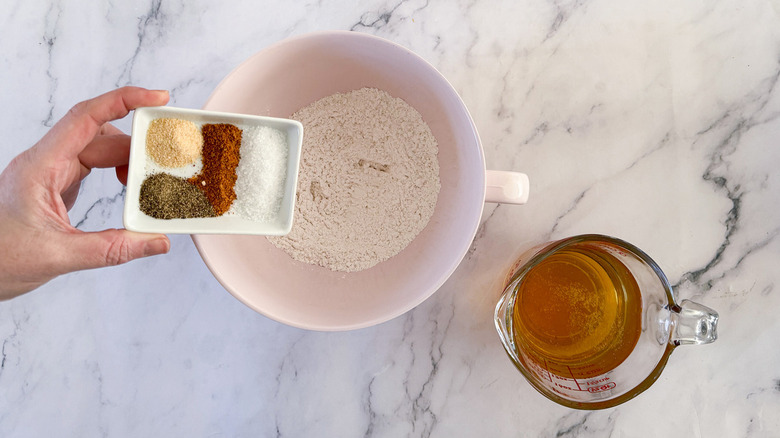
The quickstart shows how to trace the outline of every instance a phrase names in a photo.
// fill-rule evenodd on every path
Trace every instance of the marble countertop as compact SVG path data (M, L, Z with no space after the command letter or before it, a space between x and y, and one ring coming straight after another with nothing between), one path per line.
M780 5L779 1L641 2L522 0L397 0L293 2L209 1L66 2L13 0L0 14L1 168L36 141L76 102L127 84L171 90L171 105L198 108L227 73L255 52L286 37L324 29L350 30L385 37L423 56L447 77L469 107L482 139L489 169L525 171L533 182L530 202L523 206L488 204L471 251L448 282L431 298L407 314L377 326L350 332L311 332L286 326L255 313L228 294L210 274L188 236L173 236L170 254L114 268L68 274L27 295L0 305L0 437L69 436L328 437L631 436L775 436L780 434L780 291L776 291L780 250ZM677 349L660 379L647 392L617 408L591 412L564 409L537 394L508 361L491 322L496 297L488 288L509 266L517 248L578 233L610 234L640 246L661 265L682 298L693 299L720 312L720 337L714 344ZM111 171L90 174L69 217L83 231L121 226L124 190ZM128 132L130 117L116 124Z

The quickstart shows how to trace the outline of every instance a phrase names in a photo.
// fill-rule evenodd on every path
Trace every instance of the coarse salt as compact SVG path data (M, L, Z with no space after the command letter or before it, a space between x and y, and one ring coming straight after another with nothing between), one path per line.
M278 214L283 196L287 174L288 146L286 133L282 131L266 126L244 128L240 152L241 156L237 170L237 179L235 187L236 199L233 206L234 212L246 219L266 222L274 220Z

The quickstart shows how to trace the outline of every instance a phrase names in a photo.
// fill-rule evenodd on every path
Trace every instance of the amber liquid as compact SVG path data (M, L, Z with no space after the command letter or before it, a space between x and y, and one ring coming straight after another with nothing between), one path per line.
M642 308L640 291L636 281L628 269L610 252L596 245L584 243L570 247L548 257L529 271L517 286L517 296L513 310L513 329L516 345L541 369L565 378L583 379L598 376L620 365L629 355L638 341L641 332Z

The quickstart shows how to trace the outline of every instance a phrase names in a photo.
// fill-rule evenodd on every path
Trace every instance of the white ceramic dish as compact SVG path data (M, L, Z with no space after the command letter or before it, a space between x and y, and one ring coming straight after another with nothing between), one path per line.
M167 107L145 107L134 110L131 137L131 145L128 169L127 186L123 219L125 228L132 231L174 234L234 234L257 235L283 235L289 233L292 226L293 214L303 133L301 124L293 120L242 114ZM211 218L157 219L144 214L140 209L140 186L151 169L165 169L148 162L145 144L147 131L151 120L164 117L184 119L192 122L199 126L206 123L230 123L242 129L254 126L267 126L287 133L288 151L287 176L284 187L284 194L279 213L274 220L266 222L253 221L229 212L222 216ZM168 173L184 177L179 169L169 169Z
M524 203L528 195L528 177L519 173L486 171L482 147L473 122L464 104L454 89L436 69L409 50L381 38L355 32L336 31L307 34L280 42L261 51L240 65L219 84L205 105L205 109L285 117L323 97L366 87L378 88L403 99L420 113L438 141L441 188L433 216L419 235L399 254L369 269L351 273L337 272L294 260L261 236L218 236L194 235L193 239L203 259L218 281L239 300L260 313L285 324L312 330L345 330L371 326L401 315L424 301L443 285L467 253L478 228L487 192L493 202Z

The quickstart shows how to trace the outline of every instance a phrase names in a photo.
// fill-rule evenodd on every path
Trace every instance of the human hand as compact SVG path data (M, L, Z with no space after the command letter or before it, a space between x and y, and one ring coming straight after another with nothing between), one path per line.
M74 271L121 264L137 258L167 253L171 244L165 235L136 233L121 229L112 229L96 232L83 232L71 226L67 212L74 204L82 181L93 168L115 167L117 176L122 183L126 183L130 138L107 122L125 117L132 110L138 107L165 105L169 98L167 91L154 91L133 87L124 87L77 104L36 144L16 157L0 175L0 299L9 299L34 289L59 275Z

